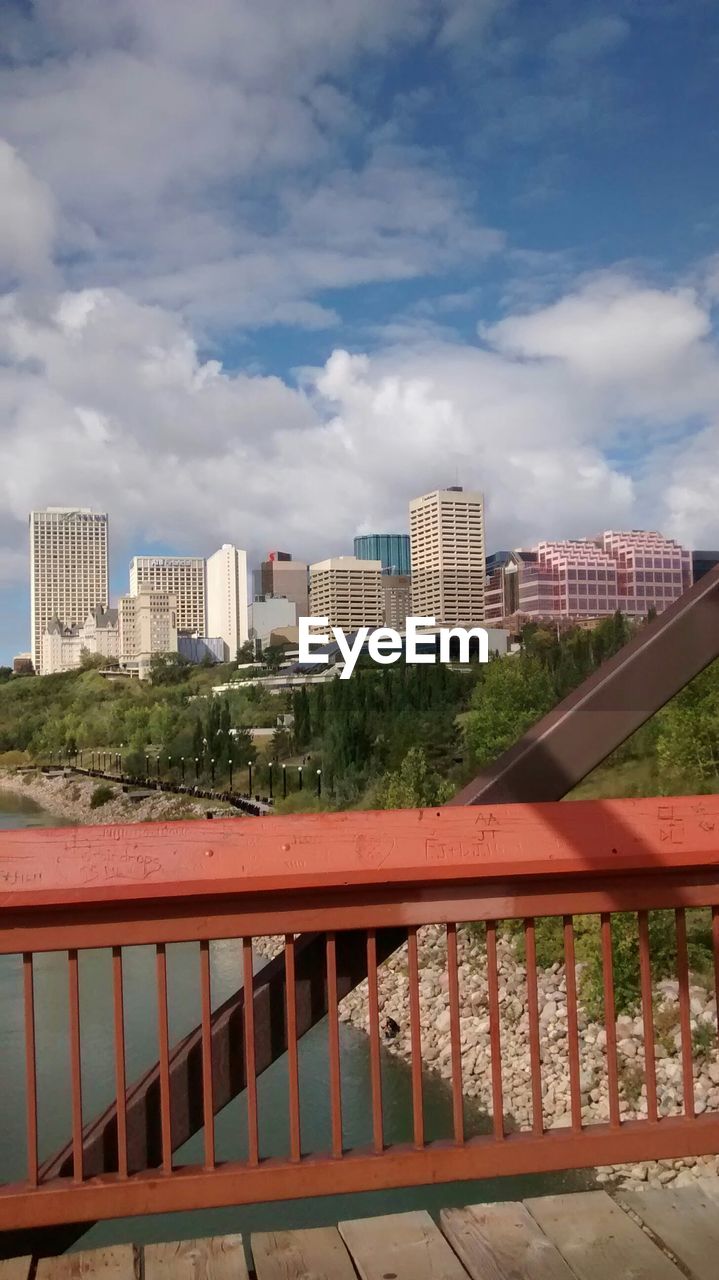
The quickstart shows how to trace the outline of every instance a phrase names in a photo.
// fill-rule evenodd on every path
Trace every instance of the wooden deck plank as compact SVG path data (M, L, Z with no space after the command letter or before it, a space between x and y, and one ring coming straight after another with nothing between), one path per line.
M699 1187L692 1186L680 1188L647 1189L643 1191L618 1193L617 1199L620 1204L629 1208L639 1217L654 1237L677 1258L696 1280L716 1280L719 1268L719 1217L716 1198Z
M144 1249L144 1280L248 1280L248 1273L241 1234L218 1237L193 1239L174 1243L146 1245Z
M425 1210L339 1223L339 1231L351 1255L361 1280L384 1280L390 1274L394 1280L467 1280L467 1274L446 1240Z
M440 1215L441 1228L473 1280L533 1280L574 1280L573 1274L554 1244L548 1239L524 1205L514 1202L500 1202L459 1208L443 1209Z
M110 1247L64 1255L54 1259L41 1259L38 1263L35 1280L92 1280L97 1277L103 1280L136 1280L139 1274L133 1245L118 1245Z
M0 1280L29 1280L32 1263L32 1258L28 1256L0 1261Z
M610 1280L614 1277L630 1280L681 1280L681 1272L650 1239L646 1233L603 1191L586 1192L529 1199L524 1203L546 1235L557 1247L578 1280Z
M327 1227L287 1231L254 1233L251 1238L251 1249L257 1280L356 1280L356 1273L339 1232L336 1227Z

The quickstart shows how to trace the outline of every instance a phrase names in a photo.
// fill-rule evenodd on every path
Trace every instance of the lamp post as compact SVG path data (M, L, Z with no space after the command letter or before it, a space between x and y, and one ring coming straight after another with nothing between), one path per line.
M160 779L160 754L156 758L156 777L159 782Z
M150 776L150 763L149 756L147 753L145 756L145 776L147 782Z
M287 766L283 762L282 767L283 789L283 798L286 798L287 794Z
M269 761L268 767L269 781L269 798L272 799L273 797L273 762Z
M317 796L320 797L321 795L321 771L320 767L316 770L317 784Z
M199 758L195 756L194 764L195 762L195 781L197 785L199 778Z
M303 791L303 767L301 764L298 768L298 777L299 791Z
M252 794L252 762L248 760L248 794Z
M215 761L213 757L210 762L211 770L211 784L214 789L215 782Z
M229 766L229 789L231 793L233 789L233 765L232 760L230 758L228 768Z
M181 776L181 780L183 785L185 780L185 760L184 756L181 756L180 760Z

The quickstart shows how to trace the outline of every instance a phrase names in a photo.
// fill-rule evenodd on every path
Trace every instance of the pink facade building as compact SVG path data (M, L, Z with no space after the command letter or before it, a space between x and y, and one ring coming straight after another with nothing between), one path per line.
M515 552L497 556L486 587L486 622L518 616L525 619L579 620L596 618L620 611L632 617L644 617L651 608L660 613L692 583L692 554L676 542L657 533L640 531L621 532L607 531L595 539L587 539L539 542L530 552Z

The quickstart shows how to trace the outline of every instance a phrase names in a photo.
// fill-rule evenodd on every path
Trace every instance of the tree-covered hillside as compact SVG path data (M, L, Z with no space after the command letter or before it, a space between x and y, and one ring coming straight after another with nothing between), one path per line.
M218 784L227 780L231 763L236 787L245 788L251 761L253 790L267 791L271 761L276 795L283 807L279 781L282 763L288 768L288 808L422 805L442 802L478 768L510 746L526 729L629 638L632 628L619 614L589 631L577 627L559 635L550 627L527 627L522 653L463 669L427 665L359 666L350 681L337 680L278 695L240 680L230 694L212 697L211 687L236 675L234 667L196 668L158 662L153 683L109 681L92 670L40 678L16 678L0 684L0 764L20 759L48 760L59 752L122 752L124 771L140 776L160 758L163 776L179 776L183 757L186 780L214 775ZM714 664L625 744L576 793L611 795L716 790L719 785L719 664ZM299 764L304 767L305 789L297 795ZM322 770L322 796L318 801L314 778ZM249 728L274 730L253 740Z

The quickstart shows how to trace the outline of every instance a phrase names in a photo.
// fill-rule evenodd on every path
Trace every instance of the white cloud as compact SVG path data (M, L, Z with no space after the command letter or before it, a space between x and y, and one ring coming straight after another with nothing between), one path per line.
M667 291L638 286L629 279L607 273L550 306L528 314L510 317L484 330L485 336L500 350L509 354L529 358L553 358L564 362L584 377L603 383L659 375L671 363L684 358L711 329L710 319L693 290L682 288Z
M51 275L52 250L55 231L55 210L53 198L47 187L32 174L23 160L9 144L0 137L0 277L0 287L23 281L42 281Z
M0 72L0 117L5 134L58 201L60 250L70 286L111 285L175 308L215 327L291 322L312 328L330 321L333 312L314 296L320 291L379 280L406 279L484 256L502 244L499 235L477 226L464 209L459 186L419 149L388 150L382 112L345 79L348 71L362 56L402 51L412 39L433 33L436 23L435 0L366 0L357 5L341 0L306 0L300 7L288 0L214 0L210 11L191 0L96 0L89 8L83 0L41 1L24 20L14 8L0 14L0 37L12 55ZM344 156L346 140L354 138L351 167Z
M346 552L357 528L406 525L407 499L434 486L460 481L487 494L489 546L525 544L542 535L579 535L599 527L658 523L692 541L716 542L716 503L710 477L719 471L719 359L707 342L697 299L675 290L663 293L624 281L620 305L615 280L592 285L530 317L512 316L490 332L494 350L419 331L371 356L335 351L321 369L304 371L299 389L276 378L226 372L217 361L201 361L191 333L177 316L111 289L71 293L28 307L18 294L0 305L0 399L5 463L0 481L6 572L22 568L27 512L31 506L66 499L110 509L115 550L128 555L141 537L204 553L228 538L259 554L279 538L301 556ZM643 378L663 361L669 364L683 400L704 423L692 449L666 435L661 405L652 414L644 403ZM639 456L649 443L662 465L612 463L607 459L617 427L616 396L644 409L632 427ZM629 359L630 317L646 320L649 313L656 321L640 332L633 366ZM607 336L617 322L626 341L616 350ZM588 334L598 335L599 350L587 355ZM701 366L705 377L695 386L694 371Z
M578 23L560 32L551 39L548 46L550 54L557 59L571 63L587 61L602 56L622 44L629 36L629 24L619 15L603 14Z

